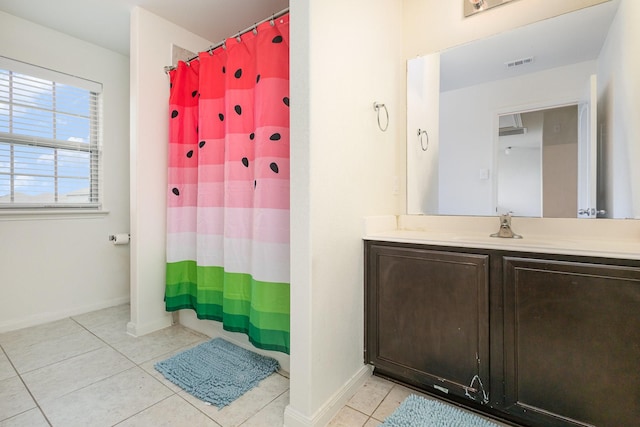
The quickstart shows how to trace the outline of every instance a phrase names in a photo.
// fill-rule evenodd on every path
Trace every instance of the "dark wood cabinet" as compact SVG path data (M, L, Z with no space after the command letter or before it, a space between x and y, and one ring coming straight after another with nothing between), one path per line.
M566 425L611 427L640 425L640 269L629 266L610 265L515 257L504 257L505 286L504 341L505 379L505 410L537 425Z
M365 362L373 364L375 373L518 425L529 426L596 426L600 427L640 425L640 265L640 261L576 256L434 246L372 241L365 241Z
M405 380L416 386L429 387L444 393L464 396L483 401L488 391L483 386L488 383L489 367L488 259L487 255L469 254L372 244L368 246L367 291L367 359L380 373Z

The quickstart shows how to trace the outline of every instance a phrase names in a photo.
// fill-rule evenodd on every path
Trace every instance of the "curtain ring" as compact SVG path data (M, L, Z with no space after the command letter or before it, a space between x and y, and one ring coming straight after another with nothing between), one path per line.
M417 135L419 139L420 144L422 151L426 151L428 150L429 142L429 137L427 131L425 130L418 129L417 131ZM426 135L426 147L424 144L423 135Z
M377 113L377 121L379 129L384 132L388 129L389 121L389 114L387 108L384 104L380 104L374 101L373 105L374 109ZM384 109L386 116L386 123L384 127L384 129L382 126L380 122L380 108L384 108Z

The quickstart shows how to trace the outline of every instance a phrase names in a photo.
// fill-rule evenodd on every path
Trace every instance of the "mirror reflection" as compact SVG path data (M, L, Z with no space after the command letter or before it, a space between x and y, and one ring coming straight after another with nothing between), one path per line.
M630 166L640 164L640 151L634 147L635 132L628 132L632 124L618 119L625 115L631 91L620 85L635 73L625 65L624 41L622 37L626 23L617 11L626 0L613 0L438 53L409 60L407 86L407 210L408 214L493 215L511 212L513 216L583 218L640 218L640 175ZM422 151L417 129L428 130L429 150Z

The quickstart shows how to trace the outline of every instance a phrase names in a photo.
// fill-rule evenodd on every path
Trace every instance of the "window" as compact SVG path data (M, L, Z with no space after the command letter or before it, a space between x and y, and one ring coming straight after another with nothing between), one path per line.
M21 209L38 208L100 208L101 194L100 165L101 161L100 103L101 84L0 57L0 209L15 208Z

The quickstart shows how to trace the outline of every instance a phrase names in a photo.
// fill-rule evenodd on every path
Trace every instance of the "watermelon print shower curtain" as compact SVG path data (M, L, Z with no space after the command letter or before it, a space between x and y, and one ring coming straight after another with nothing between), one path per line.
M246 333L255 347L289 353L289 108L289 14L275 19L262 24L240 37L227 39L223 47L199 54L199 58L187 64L182 62L171 72L168 187L166 293L166 310L194 309L198 318L220 321L225 330Z

